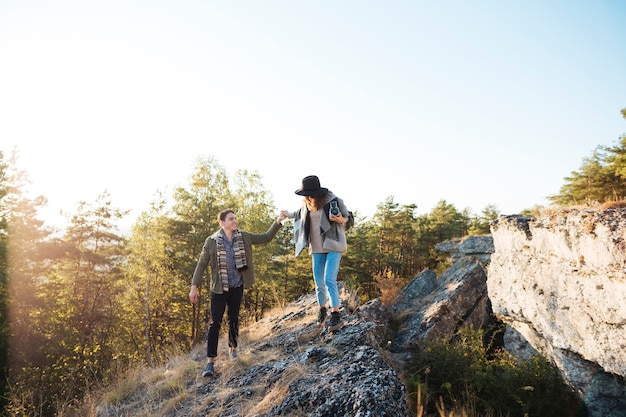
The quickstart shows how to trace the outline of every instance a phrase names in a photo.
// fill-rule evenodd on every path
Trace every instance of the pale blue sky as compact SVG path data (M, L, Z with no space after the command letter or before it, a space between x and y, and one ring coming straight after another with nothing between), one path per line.
M233 175L238 168L259 171L278 208L297 209L301 199L293 193L304 176L314 173L352 209L368 216L390 195L400 204L417 204L419 213L429 212L440 199L477 213L490 203L506 214L547 203L546 197L559 191L565 176L576 170L597 145L613 145L626 130L620 110L626 106L626 3L619 1L324 1L90 1L0 0L0 148L7 153L17 145L21 165L32 178L31 192L49 197L48 219L59 209L73 212L79 200L92 201L107 188L116 206L132 210L128 223L149 206L155 192L187 184L195 157L212 155Z

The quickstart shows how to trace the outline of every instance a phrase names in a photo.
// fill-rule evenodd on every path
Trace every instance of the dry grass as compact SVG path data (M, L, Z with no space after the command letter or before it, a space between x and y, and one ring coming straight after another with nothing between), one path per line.
M284 317L280 327L280 332L282 333L291 331L292 328L297 326L302 327L311 321L311 315L299 315L297 314L303 310L295 306L293 306L286 308L278 308L271 311L265 317ZM246 338L248 342L253 343L272 337L276 336L275 322L267 319L263 319L258 322L248 327L241 332L241 337Z
M613 209L621 209L626 208L626 199L616 199L614 200L610 200L603 202L594 201L586 204L575 204L567 206L554 206L542 207L538 210L540 215L552 215L556 214L565 210L594 210L599 211Z
M138 417L157 417L175 414L180 415L178 411L193 400L193 393L189 388L189 381L193 381L197 376L199 366L190 353L184 355L172 353L176 356L166 364L155 368L139 369L130 369L122 376L116 379L114 383L97 393L90 393L84 400L80 408L70 414L79 417L92 417L98 415L109 415L117 417L133 416Z
M280 348L256 350L251 347L241 352L238 361L220 361L217 368L219 380L209 395L201 394L197 395L189 415L204 415L208 417L218 417L228 412L232 414L234 405L237 409L237 415L254 415L269 411L273 407L279 404L284 398L293 382L310 372L307 366L294 362L281 373L279 380L270 387L264 384L259 384L244 386L238 386L229 385L229 382L244 370L257 364L266 364L286 359ZM151 416L166 416L160 412Z
M263 397L261 401L253 405L246 414L260 414L268 411L273 407L281 403L288 393L289 387L292 383L306 375L306 371L305 367L295 365L285 370L282 375L278 383L274 384L274 387Z
M113 384L84 402L80 412L72 415L83 417L105 416L118 417L140 417L193 416L222 417L224 413L240 415L260 414L281 403L293 382L312 373L308 365L292 361L273 383L262 382L244 386L232 382L247 369L260 364L269 364L287 360L282 346L270 349L266 342L287 333L295 334L302 350L314 339L321 329L314 325L317 315L317 302L313 299L302 303L272 310L261 320L243 329L240 334L238 352L240 357L235 361L225 360L228 356L228 344L222 334L216 365L216 378L202 378L201 372L205 364L205 345L196 346L191 352L172 352L168 364L145 369L130 370Z
M110 386L108 391L103 395L102 400L107 404L117 405L127 401L134 395L141 390L145 383L145 379L142 374L142 373L146 372L139 369L135 369L130 371L126 376L115 381L115 383Z
M466 403L452 410L446 411L443 399L440 397L438 402L435 405L437 412L437 417L502 417L501 415L497 415L492 412L482 413L477 410L475 404L471 403ZM426 405L422 403L424 397L421 393L418 387L417 399L418 399L416 407L416 417L430 417L425 414Z
M600 205L601 208L606 210L607 209L626 208L626 200L617 200L615 201L609 201L605 202Z

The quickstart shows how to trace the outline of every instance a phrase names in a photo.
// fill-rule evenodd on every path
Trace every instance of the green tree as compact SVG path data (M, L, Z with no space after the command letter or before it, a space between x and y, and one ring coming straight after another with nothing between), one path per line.
M401 206L394 201L393 197L388 197L382 204L378 205L377 210L372 219L377 224L376 231L376 256L377 262L376 269L371 272L375 278L379 290L385 302L389 302L393 300L403 285L407 282L407 278L413 274L418 266L416 260L414 249L417 235L413 227L416 217L415 211L417 207L413 205L407 205Z
M8 369L9 341L8 300L8 219L8 207L6 207L5 199L8 193L7 174L8 166L4 160L4 154L0 150L0 258L0 415L6 415L6 398L8 398Z
M422 268L436 269L438 265L445 265L447 260L447 255L438 252L434 249L436 244L442 242L455 238L466 236L469 230L470 220L466 212L459 212L452 204L448 204L445 200L440 200L430 213L419 217L416 222L416 227L419 236L418 243L418 250L420 258L420 264Z
M412 204L401 206L394 201L393 197L389 197L377 207L377 211L371 220L358 222L354 229L349 232L349 251L345 257L340 271L347 275L347 282L356 290L364 301L381 296L385 302L393 301L395 294L421 271L428 268L437 270L447 263L447 255L436 252L434 248L436 244L448 240L465 236L472 232L489 233L489 222L498 216L495 206L487 206L480 216L473 216L469 210L459 211L452 205L441 199L431 212L423 215L416 215L416 205Z
M613 194L620 193L620 196L626 196L625 190L626 186L626 135L623 135L619 140L617 145L610 147L606 147L605 149L607 153L605 160L610 170L616 178L616 184L614 184L615 189L613 190Z
M378 205L377 210L373 217L378 226L377 231L377 240L376 244L378 253L377 255L378 263L376 274L385 274L388 272L395 276L400 276L411 273L412 265L413 261L412 256L412 249L416 235L412 226L416 218L415 211L417 207L414 205L401 206L393 200L393 197L388 197L383 204Z
M183 285L173 285L177 272L174 268L175 263L171 249L170 228L172 221L168 216L165 198L159 193L148 211L142 212L132 229L128 245L129 254L124 269L127 290L124 295L124 314L123 328L126 334L124 352L132 358L151 365L158 363L165 358L164 354L172 344L188 348L189 325L187 311L187 303L179 301L185 299L186 289Z
M54 261L48 274L41 278L36 290L41 305L31 311L32 322L41 334L43 339L38 347L42 362L32 364L26 373L31 382L40 389L41 400L39 404L46 416L62 411L54 409L57 404L72 405L87 390L110 379L120 340L118 329L121 319L120 298L124 291L121 266L125 259L125 239L116 233L116 221L122 218L126 213L112 206L107 192L98 197L95 205L80 201L76 214L70 217L68 229L59 244L63 252L63 256Z
M565 183L561 188L558 194L548 197L553 203L562 206L599 203L626 199L626 136L622 135L615 146L598 146L593 152L591 156L583 159L583 163L578 171L573 171L569 177L565 177ZM626 109L622 109L622 114L626 120Z
M566 183L561 188L559 194L549 197L552 202L562 206L584 204L592 204L596 202L602 202L615 197L618 193L622 195L620 180L612 167L607 164L607 157L604 148L598 147L593 153L591 157L584 158L582 165L578 171L573 171L570 176L565 178Z
M194 164L190 182L187 187L179 187L174 191L173 211L169 228L170 241L168 250L171 254L173 263L172 267L175 272L172 285L176 285L185 289L185 296L182 291L180 297L169 301L173 303L189 306L188 292L192 276L206 238L220 228L216 217L221 210L233 206L234 200L230 187L228 174L214 157L198 157ZM208 295L203 297L201 292L206 291L207 285L208 273L205 273L205 283L200 290L199 302L191 307L191 319L190 338L193 344L203 340L206 333L209 315L208 302Z
M306 249L296 258L295 253L293 239L294 239L293 222L285 221L281 229L273 241L276 248L269 267L274 272L274 284L275 298L277 302L276 306L284 306L301 296L309 293L314 290L314 285L312 275L311 259ZM345 269L343 260L339 274L345 276Z
M273 240L270 244L259 246L252 246L255 263L255 273L257 280L254 286L245 292L243 302L243 323L247 324L263 317L264 312L277 305L282 305L284 301L281 297L280 284L284 281L280 275L283 269L278 258L280 251L277 245L277 241ZM238 228L254 233L264 233L272 222L276 220L277 212L270 195L264 188L259 173L239 170L235 173L233 195L235 211L238 217Z
M380 297L381 293L376 278L377 278L376 271L380 271L379 267L381 264L378 257L378 245L376 244L378 234L377 227L374 221L363 221L359 216L358 211L354 211L355 219L355 226L347 232L348 244L348 251L342 259L339 274L340 279L344 280L349 287L356 291L362 302L372 299Z
M464 212L464 217L470 219L470 223L468 233L470 235L484 235L490 233L490 223L499 217L500 213L495 205L487 205L482 211L480 215L474 216L468 211Z
M12 415L26 408L36 400L36 391L32 389L32 382L23 374L22 369L37 360L38 344L41 338L30 317L30 312L39 305L36 295L37 284L48 267L47 259L54 254L44 241L51 233L37 217L37 211L46 204L46 198L39 196L32 200L24 194L29 181L26 171L18 169L18 156L15 150L7 163L2 162L0 210L2 214L0 240L2 247L2 324L1 347L3 362L2 368L5 373L2 379L3 385L9 378L11 390L2 400L10 399L8 414ZM7 351L9 361L7 370Z

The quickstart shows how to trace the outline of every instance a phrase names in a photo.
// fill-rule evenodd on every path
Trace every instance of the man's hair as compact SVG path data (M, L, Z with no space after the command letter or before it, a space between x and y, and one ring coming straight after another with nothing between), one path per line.
M225 221L226 216L230 213L235 213L233 209L228 208L223 210L218 214L217 219L219 221Z

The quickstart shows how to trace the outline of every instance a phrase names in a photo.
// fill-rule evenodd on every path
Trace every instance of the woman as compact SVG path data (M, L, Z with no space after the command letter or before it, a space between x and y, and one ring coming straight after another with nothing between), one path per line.
M282 213L265 234L254 234L237 230L236 215L232 209L225 209L218 214L220 230L207 238L205 242L192 279L192 284L189 296L191 303L195 304L198 299L198 289L202 281L202 277L208 265L211 269L210 284L210 308L211 320L209 328L207 344L207 363L203 372L203 377L212 376L214 372L214 360L217 355L219 336L222 320L226 307L228 307L230 357L237 358L237 341L239 333L239 313L244 291L244 287L249 288L255 281L252 244L267 244L273 239L280 228L285 217Z
M296 194L304 197L303 206L296 212L281 211L282 215L289 218L295 218L294 229L296 248L296 257L307 246L312 259L312 269L316 290L317 300L320 307L318 319L318 325L324 324L327 316L327 292L330 299L331 316L328 325L330 331L335 331L344 325L339 313L340 301L337 279L341 257L347 250L347 244L344 227L349 217L349 213L343 201L326 188L320 186L319 177L311 175L304 178L300 189L296 190Z

